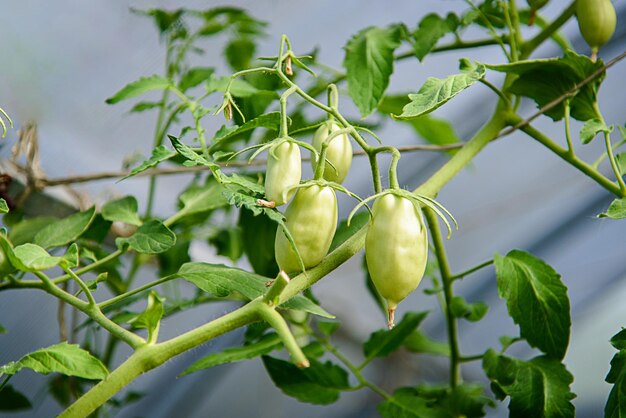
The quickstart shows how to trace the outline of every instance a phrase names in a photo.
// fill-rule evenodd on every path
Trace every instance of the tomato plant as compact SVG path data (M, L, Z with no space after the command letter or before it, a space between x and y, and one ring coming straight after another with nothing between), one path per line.
M457 273L441 223L452 241L470 222L457 222L452 214L464 208L442 203L449 185L465 168L485 163L479 156L495 142L513 149L512 133L537 143L614 200L599 217L618 224L626 217L626 154L617 150L626 143L626 127L610 124L598 99L602 84L626 55L600 56L598 48L610 42L616 27L616 12L610 0L577 0L564 4L539 0L526 2L485 0L442 15L418 10L403 23L366 27L334 45L345 54L339 70L282 34L274 55L262 57L256 52L268 31L279 32L245 10L232 7L134 11L155 24L165 51L165 72L128 82L105 101L112 106L141 98L130 111L157 113L151 155L121 171L49 179L41 169L35 126L23 122L17 139L13 138L16 109L0 110L3 141L16 141L11 163L16 173L0 175L0 298L19 292L37 292L58 303L59 343L27 352L0 367L0 412L28 410L37 399L12 378L26 368L42 375L56 404L61 417L110 416L142 397L127 388L138 378L176 357L232 331L242 329L240 344L215 350L186 367L171 362L181 376L208 371L215 366L259 358L277 390L302 402L326 406L338 401L345 392L372 391L381 417L481 417L508 409L510 417L575 417L573 377L565 360L572 334L569 282L548 263L527 250L511 249ZM58 186L69 188L84 182L108 179L127 180L148 177L145 199L125 195L70 209L60 218L31 197ZM341 308L328 303L316 284L365 249L363 280L342 276L353 291L332 296L343 303L369 293L366 305L388 317L370 325L371 335L363 338ZM518 335L499 337L500 345L486 338L469 351L459 329L479 330L490 305L469 297L458 283L472 281L481 272L496 279L483 285L497 293ZM473 130L466 141L457 136L454 125L432 113L478 86L486 88L494 105L483 126L472 126L475 107L467 108L463 128ZM609 342L617 350L605 380L611 387L604 411L605 418L624 415L626 335L622 329ZM388 90L399 62L414 62L427 77L421 86L397 95ZM446 375L436 384L408 367L424 354L444 357ZM382 379L364 369L396 352L409 379ZM174 326L177 313L219 303L220 315L199 325ZM439 152L427 177L399 175L414 162L402 156L417 151ZM386 134L388 125L405 127L430 143L400 147ZM195 53L219 46L230 70L196 65ZM575 18L591 50L575 51L560 30ZM444 52L459 54L459 67L440 74L427 65L431 56ZM184 174L192 178L173 199L170 193L157 194L163 176ZM445 325L446 342L440 342L422 323L427 317ZM198 258L194 245L210 246L222 264ZM153 210L158 198L174 200L174 209L165 217ZM341 337L362 346L361 355L343 353ZM538 57L538 48L548 43L561 50L554 57ZM539 118L563 131L561 135L547 135ZM490 63L476 49L491 48L499 57ZM510 150L502 173L520 157ZM580 123L580 144L573 141L572 125ZM350 179L366 181L368 186L357 192ZM482 197L480 183L465 194ZM139 271L152 277L149 282L137 283ZM123 344L130 354L123 358L114 354ZM14 177L24 188L9 188ZM516 214L509 203L498 208ZM357 200L343 201L337 191ZM441 309L425 309L425 300ZM532 193L515 190L524 200ZM21 338L10 329L6 338ZM490 328L491 336L506 332ZM1 322L13 313L2 311ZM527 102L538 107L528 112Z

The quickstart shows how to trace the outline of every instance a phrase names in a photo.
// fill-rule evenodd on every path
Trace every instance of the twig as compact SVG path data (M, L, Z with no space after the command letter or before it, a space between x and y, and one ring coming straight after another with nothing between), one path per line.
M73 176L53 179L43 178L38 180L44 187L48 187L71 184L125 177L129 174L129 171L108 171L97 173ZM141 177L159 175L174 175L200 172L208 170L208 167L198 166L193 167L181 167L159 168L147 170L136 175L135 177ZM401 152L414 152L418 151L437 152L444 152L460 148L465 144L458 142L457 144L441 145L416 145L397 148ZM237 161L226 163L219 163L220 166L226 168L255 167L266 165L267 160L253 160L252 162L242 161ZM363 151L357 150L352 154L355 156L362 156L367 154ZM26 168L18 164L14 164L17 169L22 171ZM308 157L303 157L304 162L311 159Z

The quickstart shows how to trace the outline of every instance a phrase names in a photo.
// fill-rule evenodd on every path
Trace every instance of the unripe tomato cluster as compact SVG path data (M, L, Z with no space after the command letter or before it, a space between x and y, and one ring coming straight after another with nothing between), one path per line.
M612 36L616 27L616 12L611 0L576 0L576 14L581 34L592 50L592 60L595 60L599 48L607 42Z
M366 238L365 250L368 269L373 282L380 295L388 302L389 327L393 326L393 316L398 303L407 297L419 284L424 274L428 253L428 237L419 204L395 191L391 190L377 197L373 206L371 223ZM337 224L337 201L334 188L321 181L301 184L285 212L285 224L292 238L292 243L281 226L275 236L275 257L280 269L288 273L296 273L317 266L326 255L332 242ZM301 160L299 148L290 138L278 141L270 149L265 182L266 198L277 206L287 203L300 183L301 173ZM326 142L325 166L319 168L318 175L328 182L341 183L347 176L352 160L352 146L347 134L331 134L341 129L334 121L326 121L315 133L312 144L319 154ZM317 157L314 153L312 160L314 171L318 165Z

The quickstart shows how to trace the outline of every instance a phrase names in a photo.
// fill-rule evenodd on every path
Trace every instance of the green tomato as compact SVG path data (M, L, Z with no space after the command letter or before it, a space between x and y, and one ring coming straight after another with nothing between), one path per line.
M366 236L365 249L366 259L369 273L378 292L387 301L389 317L389 327L393 326L393 315L398 304L408 296L419 284L424 274L426 266L428 253L428 236L424 223L421 209L408 199L390 193L377 198L372 209L373 217Z
M616 12L614 7L610 0L576 0L576 13L581 34L594 53L612 37L616 27Z
M326 155L327 162L324 169L323 178L327 180L341 184L344 180L348 173L352 160L353 149L349 137L345 133L333 138L327 148ZM322 147L322 143L326 140L331 133L341 129L336 123L328 121L318 128L313 138L312 145L319 153ZM317 163L315 156L311 160L314 171Z
M276 206L282 205L289 201L295 192L295 189L299 183L301 178L301 153L298 145L290 141L283 141L271 147L269 152L266 171L265 184L266 198L270 201L275 202Z
M326 186L311 185L299 189L285 212L286 225L291 234L306 269L316 266L326 255L333 239L337 223L337 199L333 189ZM300 272L302 269L297 256L285 234L282 227L278 227L275 240L275 250L276 260L281 270L289 273Z

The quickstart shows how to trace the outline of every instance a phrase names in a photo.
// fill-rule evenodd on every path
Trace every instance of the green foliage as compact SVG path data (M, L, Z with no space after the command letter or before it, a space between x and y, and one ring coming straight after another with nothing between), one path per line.
M111 221L117 221L126 223L137 226L141 226L142 222L137 212L138 208L137 200L132 196L125 196L127 197L108 202L102 207L101 212L104 219Z
M349 40L345 48L346 52L344 63L347 72L348 92L357 106L363 118L372 113L377 107L389 83L390 76L393 71L393 53L400 44L405 29L401 26L397 25L387 28L369 27L359 32Z
M538 107L542 107L566 93L595 72L601 70L603 63L599 61L594 63L587 57L568 50L562 58L552 58L529 60L509 64L485 65L490 69L516 75L515 81L508 88L509 92L534 99ZM605 75L601 74L590 83L582 87L570 100L571 116L578 120L585 121L598 117L596 108L597 92ZM546 111L545 114L556 121L562 119L564 115L564 107L560 105Z
M417 93L408 95L410 102L404 106L400 115L394 117L401 120L406 119L413 119L427 114L435 110L453 98L461 92L485 76L485 67L481 64L470 66L467 70L460 74L456 74L443 79L431 77L427 80Z
M474 322L480 321L486 314L488 310L488 306L485 302L468 303L463 297L459 296L454 296L451 301L450 306L453 315L458 318L463 318L469 321Z
M535 357L529 361L523 361L498 354L490 349L484 356L483 367L487 375L492 382L492 388L499 399L510 397L509 408L511 418L533 417L560 418L573 417L575 414L573 405L571 401L575 396L570 390L570 386L573 381L573 377L557 359L546 356Z
M479 327L490 306L483 302L469 302L454 292L458 280L492 263L487 261L463 273L451 273L438 224L429 221L432 256L426 274L434 284L419 297L437 297L443 309L430 317L447 326L447 342L436 341L421 327L428 313L409 311L393 329L376 331L361 342L343 317L338 321L320 305L310 286L361 250L371 214L365 210L338 225L327 258L291 279L278 272L274 244L279 225L293 244L284 214L267 200L263 175L244 166L247 155L278 137L292 137L296 145L311 150L303 139L328 119L350 130L351 140L368 157L374 192L366 203L386 185L396 186L399 151L377 137L377 130L395 121L409 126L418 137L435 146L457 144L458 149L430 147L448 153L449 160L422 184L407 184L420 204L448 212L432 199L493 140L519 128L616 196L602 217L626 219L626 153L613 153L626 142L611 143L613 128L603 117L596 99L607 67L567 48L571 44L558 31L574 14L572 5L553 21L511 2L488 0L468 4L468 10L440 15L420 9L421 21L364 28L345 42L344 74L320 61L317 49L305 56L283 35L278 56L255 58L267 25L242 9L234 7L133 11L153 21L167 54L163 74L143 77L126 85L106 100L109 105L136 98L130 112L155 111L154 145L149 157L123 177L150 174L145 213L141 213L134 195L107 202L97 214L95 207L60 218L32 217L5 192L4 176L0 185L0 213L4 222L0 231L0 291L23 288L43 290L88 317L68 337L99 356L72 344L62 343L33 352L0 368L6 378L0 386L0 412L31 408L30 400L7 383L8 378L25 367L44 374L61 373L48 380L50 394L75 415L87 416L109 399L100 414L107 416L144 395L133 391L108 399L139 375L179 354L224 333L246 326L243 344L207 355L182 371L181 376L216 366L260 357L272 381L284 393L302 402L325 405L338 401L342 391L371 390L382 397L377 409L383 418L479 418L495 404L478 379L462 382L462 363L481 361L495 399L508 401L509 417L569 418L575 415L570 386L574 379L562 363L569 344L571 321L567 289L558 273L545 262L520 249L494 257L497 290L519 330L520 337L500 336L501 352L482 346L483 355L464 354L457 327ZM415 94L386 93L399 61L409 59L425 77L430 75L426 57L438 52L460 50L472 58L471 47L498 46L506 63L481 63L462 57L459 73L443 78L429 77ZM392 381L379 388L376 376L363 370L375 359L382 359L403 348L406 358L415 354L437 355L451 367L447 384L426 383L421 376L412 376L409 388ZM430 114L478 81L492 90L497 104L489 122L465 142L459 138L460 127ZM518 113L521 98L531 98L544 114L556 121L570 116L584 122L579 137L584 145L603 135L607 151L592 165L585 163L572 146L567 123L569 150L554 142ZM162 343L156 343L163 319L199 305L231 299L244 306ZM605 381L613 385L605 409L606 418L626 415L625 389L626 331L621 331L610 340L617 350ZM169 172L193 172L193 178L171 194L173 213L162 217L153 211L162 166ZM190 248L200 241L238 267L191 261ZM340 95L348 93L363 119L378 111L369 124L355 123L339 111ZM503 352L520 340L544 353L526 360L506 356ZM528 58L548 38L564 50L562 58ZM362 362L357 365L339 349L349 339L363 347ZM109 375L118 341L136 351ZM388 307L377 291L365 266L365 286L385 317ZM210 49L222 55L224 61L196 67L197 56ZM112 221L137 227L133 234L113 238ZM136 285L136 274L150 269L155 281ZM381 170L378 153L392 154L388 173ZM613 173L608 177L596 168L608 155ZM27 178L36 192L46 187L46 178ZM284 347L294 362L267 356ZM7 127L8 115L0 109L3 137ZM222 112L228 118L225 124L209 122ZM110 299L103 299L99 284L105 283ZM497 80L489 70L502 73L504 81ZM99 335L109 332L105 346ZM94 388L89 380L104 380ZM220 73L227 66L237 73ZM330 186L318 178L313 183Z
M11 412L32 408L32 405L28 398L18 391L14 389L12 385L5 385L0 391L0 411Z
M567 296L567 289L560 279L560 275L544 262L530 254L519 250L513 250L505 256L496 254L495 258L496 276L498 284L498 292L500 297L506 300L509 313L513 319L520 327L520 335L527 340L530 345L539 349L550 356L560 359L564 357L569 341L571 322L569 310L569 300Z
M122 180L136 175L151 168L155 167L162 162L170 159L177 154L173 151L169 150L166 146L161 145L156 147L152 150L152 154L150 158L142 163L137 167L135 168L125 177Z
M586 121L580 131L580 138L582 143L586 144L590 142L595 138L597 134L602 132L609 133L613 130L613 126L609 127L601 120L597 118L593 118Z
M450 348L448 344L432 340L430 337L418 330L415 330L405 338L403 345L409 351L415 353L421 353L435 355L446 356L450 356Z
M48 225L37 233L34 238L34 243L42 247L47 248L62 246L74 241L84 233L93 221L95 216L95 206L86 211L76 213L65 218Z
M400 348L405 340L426 317L427 312L411 312L406 314L400 322L395 325L393 329L389 330L381 330L373 333L363 346L364 356L368 360L378 357L385 357L399 348Z
M158 335L160 322L164 314L163 299L154 291L150 291L146 308L142 313L128 321L134 328L144 329L148 329L148 342L155 342Z
M610 205L606 213L602 213L597 216L601 218L606 217L613 219L621 219L626 218L626 198L619 199L615 199Z
M154 254L164 252L176 244L176 235L166 226L160 220L152 220L140 226L134 234L127 238L120 237L116 239L116 244L118 248L122 248L127 245L132 249L140 253Z
M43 248L34 244L27 243L16 247L8 254L9 258L15 267L23 271L30 272L34 272L42 270L46 270L56 266L62 261L61 257L52 256Z
M344 369L330 362L322 363L312 359L310 367L301 370L291 363L264 355L263 363L270 377L276 386L287 395L304 402L321 405L326 405L336 402L339 398L341 391L349 389L348 374Z
M115 104L121 101L136 97L150 91L167 89L171 87L171 81L166 78L156 75L148 77L143 77L138 80L128 84L122 88L122 89L106 100L106 104Z
M91 355L88 351L82 349L77 345L63 342L46 348L40 349L26 355L16 362L12 362L0 367L0 375L12 375L24 368L28 368L38 373L45 374L56 372L71 376L81 377L87 379L100 380L105 378L108 374L108 370L99 359Z
M183 265L175 275L188 281L204 291L216 297L226 297L240 295L249 301L263 295L267 291L269 279L240 269L219 265L196 262L191 262ZM335 318L333 316L304 296L297 296L280 306L284 308L301 310L327 318Z
M626 330L623 329L613 336L610 341L611 345L619 351L613 357L611 361L611 367L605 379L607 383L613 384L604 411L604 418L615 418L623 416L626 412L626 334Z
M181 373L182 376L195 372L219 365L237 362L258 357L269 353L281 347L281 341L277 334L272 333L263 335L257 342L239 347L234 347L226 349L222 352L210 354L195 362Z
M411 34L413 39L413 46L415 54L418 60L422 61L429 52L434 48L438 41L448 33L457 29L451 14L448 19L441 18L439 15L433 13L425 16L421 20L417 29Z

